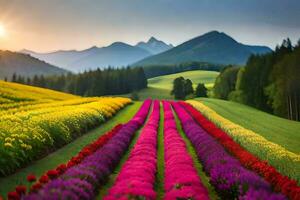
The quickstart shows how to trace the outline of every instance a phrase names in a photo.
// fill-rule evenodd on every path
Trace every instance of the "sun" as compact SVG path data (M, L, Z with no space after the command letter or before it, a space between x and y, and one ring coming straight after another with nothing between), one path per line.
M0 37L4 37L6 35L6 31L4 26L1 24L0 25Z

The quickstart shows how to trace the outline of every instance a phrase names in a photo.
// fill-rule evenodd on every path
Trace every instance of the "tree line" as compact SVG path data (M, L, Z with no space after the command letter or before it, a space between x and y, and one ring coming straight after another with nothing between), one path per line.
M196 90L194 90L192 81L189 79L184 79L183 77L179 77L173 80L173 88L171 92L172 95L174 95L175 99L183 100L187 98L189 96L194 97L207 97L207 89L203 83L199 83L196 88Z
M289 39L285 39L280 46L276 47L275 51L264 55L253 55L249 58L245 67L240 68L229 66L223 69L217 78L213 90L214 96L218 98L231 100L246 104L259 109L276 115L282 117L293 120L300 121L300 39L294 47Z
M143 68L123 68L117 69L110 68L102 70L98 69L97 70L82 72L84 73L74 74L70 73L66 75L47 76L39 75L41 76L35 75L33 78L21 76L14 73L11 79L12 83L13 82L46 88L65 92L83 96L98 96L109 95L124 94L139 90L147 87L147 80Z

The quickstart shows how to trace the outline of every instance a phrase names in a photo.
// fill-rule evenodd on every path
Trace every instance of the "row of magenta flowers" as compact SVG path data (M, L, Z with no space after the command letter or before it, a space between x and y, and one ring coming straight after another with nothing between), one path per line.
M176 123L173 112L171 106L169 102L163 101L164 115L164 146L165 168L164 186L165 192L165 199L198 199L205 200L209 199L208 193L206 187L202 183L193 162L192 158L189 154L187 150L186 145L184 141L180 135L177 129Z
M239 199L248 200L259 199L278 200L287 199L282 194L278 194L272 191L271 185L257 174L243 167L239 161L234 157L228 154L221 144L220 144L205 130L195 122L191 115L178 103L173 102L172 104L181 122L183 128L187 136L192 143L201 162L206 172L210 178L210 182L215 188L222 199Z
M229 152L240 161L243 166L257 173L261 176L268 182L272 185L275 190L284 194L291 199L300 199L300 188L297 184L297 181L293 180L288 177L283 175L267 162L261 160L252 154L232 139L227 133L223 131L219 128L212 122L206 118L196 109L191 105L184 102L179 102L189 113L194 119L196 121L212 136Z
M121 159L124 154L127 150L134 134L144 123L147 117L152 101L150 100L146 100L139 110L131 120L117 129L111 138L100 148L89 154L81 160L73 159L72 166L66 167L64 171L52 177L46 176L53 180L42 183L40 180L32 186L37 184L41 184L41 187L36 188L32 188L30 194L24 194L24 191L17 191L15 192L18 196L10 194L9 199L22 199L29 200L52 199L70 199L74 200L78 199L93 199L96 197L98 188L107 178L112 172ZM30 181L35 181L33 176L29 177Z
M129 146L132 136L145 121L152 102L151 100L146 100L136 115L126 124L115 128L106 136L106 140L99 138L98 145L92 144L83 149L77 156L73 158L65 165L60 165L55 170L50 170L44 175L32 186L30 195L24 195L24 189L17 188L10 199L19 199L13 196L23 195L23 199L46 199L50 198L77 199L93 199L97 194L97 190L112 172ZM210 181L220 196L225 199L268 199L279 200L286 198L282 195L272 192L270 184L255 173L244 168L237 159L229 155L217 141L193 119L195 109L183 103L171 102L180 120L186 134L192 143L206 172L210 177ZM160 106L158 101L154 101L153 110L134 147L128 159L123 166L113 186L109 191L105 199L129 199L133 198L156 199L156 194L154 190L155 178L157 170L157 132L159 121ZM198 199L209 199L206 188L202 184L195 168L191 157L188 153L184 142L177 130L176 124L170 102L163 101L164 113L164 143L165 165L165 175L164 179L165 199L187 198Z
M121 169L116 179L114 185L110 189L107 194L104 198L104 200L125 199L156 199L156 194L154 190L155 178L157 166L157 137L160 115L160 105L159 101L154 101L153 110L146 124L142 130L138 139L136 143L130 153L129 157L124 164Z

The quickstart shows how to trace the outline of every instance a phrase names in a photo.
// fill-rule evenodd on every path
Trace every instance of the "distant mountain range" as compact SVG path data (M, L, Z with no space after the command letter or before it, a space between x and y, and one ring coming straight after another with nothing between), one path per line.
M183 43L171 49L156 55L145 58L140 61L133 64L133 66L139 66L162 65L170 65L177 64L194 61L199 62L206 62L216 64L245 64L248 58L252 54L262 54L267 53L272 51L269 47L263 46L257 46L245 45L236 41L231 37L224 33L216 31L212 31Z
M269 47L263 46L258 46L246 45L238 42L228 35L222 32L212 31L183 43L175 47L171 45L152 37L146 42L140 42L133 46L122 42L116 42L106 47L96 47L96 46L80 51L73 50L65 51L57 51L49 53L39 53L28 50L22 50L21 52L32 56L51 64L74 72L78 72L90 69L101 68L106 68L109 66L118 67L131 65L132 66L168 65L171 65L190 62L203 62L215 64L245 64L248 58L252 54L262 54L273 51Z
M28 50L22 50L21 52L46 61L47 62L64 68L76 72L85 70L90 69L101 68L105 68L109 66L126 66L133 63L138 61L146 57L168 50L174 46L169 45L153 37L152 37L146 42L140 42L134 46L124 43L120 42L116 42L106 47L102 47L100 48L95 46L85 50L79 51L74 50L66 51L59 51L48 53L38 53Z
M68 71L49 64L36 58L32 57L29 55L25 55L21 53L19 53L8 51L1 51L0 49L0 79L4 79L5 77L9 79L11 79L13 73L17 73L19 75L25 76L42 75L40 74L47 75L51 75L67 73Z

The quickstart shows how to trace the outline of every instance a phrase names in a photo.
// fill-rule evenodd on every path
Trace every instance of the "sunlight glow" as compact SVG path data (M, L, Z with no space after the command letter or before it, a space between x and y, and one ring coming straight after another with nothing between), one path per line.
M6 31L4 26L1 24L0 25L0 37L4 37L6 35Z

